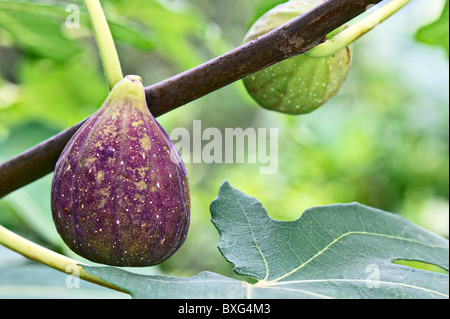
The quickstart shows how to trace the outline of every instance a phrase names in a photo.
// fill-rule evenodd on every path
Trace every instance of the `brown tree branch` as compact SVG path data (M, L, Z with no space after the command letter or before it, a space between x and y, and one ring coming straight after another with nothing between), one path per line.
M159 116L245 77L257 71L283 60L306 52L319 43L326 35L364 12L368 6L376 4L383 0L329 0L299 16L269 33L260 37L225 54L187 71L161 82L145 88L148 106L154 116ZM62 150L71 137L86 120L86 119L5 162L0 165L0 198L19 188L24 186L52 172Z

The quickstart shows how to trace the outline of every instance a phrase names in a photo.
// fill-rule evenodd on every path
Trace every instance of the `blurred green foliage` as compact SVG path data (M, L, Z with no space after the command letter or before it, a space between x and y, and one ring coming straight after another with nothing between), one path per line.
M446 0L441 16L437 20L433 22L428 25L422 27L417 31L416 36L417 40L425 43L442 47L447 52L447 56L449 56L449 15L450 1Z
M429 230L448 237L449 194L448 93L448 56L437 47L427 46L415 41L415 33L420 28L434 22L441 14L443 1L416 1L356 42L353 66L348 78L338 95L315 112L302 116L290 116L265 110L259 107L249 98L239 81L158 118L168 133L179 126L192 130L193 120L201 120L202 128L268 128L279 128L278 167L276 174L262 176L259 171L260 164L221 164L187 163L191 186L192 204L191 229L185 244L173 257L159 266L141 271L164 272L174 275L193 275L205 269L233 277L231 266L222 257L217 249L218 235L210 221L209 204L215 197L222 181L227 180L245 193L258 198L274 219L294 220L307 208L312 206L355 201L402 215ZM81 0L67 1L35 1L32 10L24 11L24 3L17 1L0 1L0 163L87 117L102 104L108 93L96 47ZM127 0L102 0L103 5L115 38L124 73L141 75L146 86L158 82L217 56L239 45L262 2L257 0ZM51 174L0 200L0 224L54 250L73 256L60 239L53 226L49 209ZM65 23L69 13L65 10L70 3L80 7L80 27L69 29ZM3 249L0 253L0 267L13 262L21 265L27 262L17 256L13 257Z
M261 0L259 1L258 1L253 10L253 14L250 19L248 24L249 28L250 28L252 24L268 11L280 4L287 2L287 0Z

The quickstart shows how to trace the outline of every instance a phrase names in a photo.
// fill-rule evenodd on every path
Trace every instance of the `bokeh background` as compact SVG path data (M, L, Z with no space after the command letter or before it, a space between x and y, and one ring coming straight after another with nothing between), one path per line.
M160 273L175 276L190 276L206 270L235 277L231 264L224 260L217 248L219 236L210 220L209 206L223 181L260 200L272 218L283 220L296 220L308 207L338 203L357 202L398 214L439 235L449 237L449 101L448 54L440 48L415 41L417 29L435 20L441 13L444 1L414 0L401 11L355 43L353 65L347 80L337 95L321 108L306 116L289 116L262 109L247 95L241 80L157 118L168 133L179 126L192 130L193 120L201 120L202 128L269 128L279 128L278 169L274 175L259 174L260 163L223 164L186 163L190 179L192 202L191 228L185 244L173 257L159 266L133 270L145 273ZM102 104L108 93L95 42L81 1L41 1L27 10L16 1L0 1L0 162L5 161L88 116ZM150 85L188 69L239 46L260 4L261 0L103 0L102 4L111 23L124 73L141 75L145 85ZM53 225L50 209L50 187L52 173L0 200L0 224L46 247L80 260L62 242ZM0 245L0 297L119 297L124 296L83 282L80 289L66 289L65 275L27 260ZM65 25L67 5L78 5L81 14L80 27L71 29Z

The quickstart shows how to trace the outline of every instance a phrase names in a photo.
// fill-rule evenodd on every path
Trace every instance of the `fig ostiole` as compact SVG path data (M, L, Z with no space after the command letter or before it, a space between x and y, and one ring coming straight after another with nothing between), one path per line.
M68 247L81 256L91 261L107 265L137 267L149 266L159 264L175 253L184 242L188 231L190 219L190 195L188 178L185 166L168 135L151 114L147 107L142 81L139 76L129 75L115 85L103 104L72 137L61 154L55 169L51 190L51 206L54 223L58 232Z
M350 69L352 57L352 46L349 46L331 56L320 58L310 57L306 55L300 55L289 58L246 77L242 80L247 91L260 106L267 109L289 114L303 114L311 112L327 102L330 98L336 94L345 80ZM243 43L248 42L276 28L318 5L325 0L291 0L275 7L267 12L254 23L244 38Z

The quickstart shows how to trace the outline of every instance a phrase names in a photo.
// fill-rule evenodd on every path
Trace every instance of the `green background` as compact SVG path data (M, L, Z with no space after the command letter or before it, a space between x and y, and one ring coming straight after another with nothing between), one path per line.
M224 132L224 128L279 128L278 169L274 175L259 174L260 163L224 164L186 163L190 179L192 200L191 228L185 244L173 257L159 266L140 270L147 273L162 273L177 276L191 276L206 270L234 277L231 265L224 260L217 248L219 235L210 221L209 205L216 196L221 182L225 180L262 203L272 218L295 221L305 209L313 206L356 201L366 205L396 213L431 231L448 238L449 195L448 90L448 43L445 51L421 28L439 19L444 1L414 0L401 11L356 42L352 69L339 94L315 112L301 116L290 116L265 110L257 106L247 94L240 81L192 102L157 119L168 133L179 126L192 130L193 120L201 120L202 128L215 127ZM0 163L85 118L101 105L108 93L96 47L81 1L45 1L59 6L26 10L14 8L8 1L0 1ZM261 2L256 0L195 0L173 1L138 0L105 0L101 2L111 23L124 73L141 75L145 85L151 85L233 49L240 44ZM50 174L0 200L0 224L28 238L54 250L82 260L68 251L53 227L50 209ZM65 275L29 262L0 246L0 296L89 296L76 289L65 289ZM67 4L77 4L81 13L80 28L68 29L65 24ZM95 296L109 296L110 292L80 283Z

